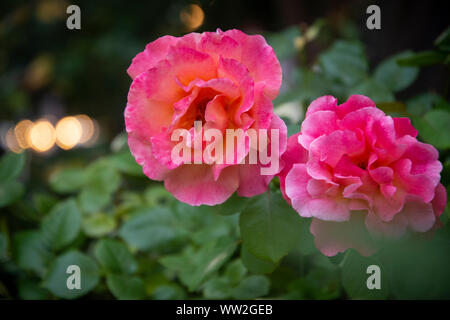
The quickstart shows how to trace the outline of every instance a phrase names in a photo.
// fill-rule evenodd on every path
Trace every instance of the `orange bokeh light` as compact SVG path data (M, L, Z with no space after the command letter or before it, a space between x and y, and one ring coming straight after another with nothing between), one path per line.
M83 132L82 127L79 121L74 117L71 116L62 118L57 124L55 129L56 135L56 142L59 147L66 150L73 148L77 144L79 143Z
M28 131L28 140L31 147L36 151L40 152L44 152L50 150L54 146L56 139L55 129L51 123L47 120L40 120L33 125Z
M203 23L205 15L201 7L195 4L191 4L187 6L180 12L180 19L181 21L189 31L192 31L198 29Z

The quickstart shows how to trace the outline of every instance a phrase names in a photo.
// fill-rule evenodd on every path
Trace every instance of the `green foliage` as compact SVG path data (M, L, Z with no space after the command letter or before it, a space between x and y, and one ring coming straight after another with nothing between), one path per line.
M76 203L72 198L55 206L49 214L42 221L41 235L46 242L55 250L58 250L70 244L77 236L80 230L81 222L81 216Z
M247 270L240 260L235 260L229 264L221 276L211 279L204 284L203 291L204 296L209 299L250 299L262 297L268 294L270 285L270 281L266 276L258 275L251 275L247 276Z
M261 259L257 257L248 251L244 245L243 244L241 251L241 258L244 264L248 270L256 274L265 274L273 272L276 268L277 267L277 263L275 263L269 260Z
M222 204L215 206L214 209L218 214L223 215L231 215L239 213L243 212L242 211L246 206L248 202L248 198L239 197L235 192L228 200Z
M99 283L99 270L95 261L87 255L77 251L68 251L55 259L49 268L49 270L44 279L44 286L57 297L68 299L74 299L83 296L93 289ZM81 271L81 288L76 290L69 290L66 284L68 277L66 270L70 265L75 265L79 267Z
M320 55L319 62L321 67L326 75L343 83L347 86L353 86L365 79L367 77L368 69L368 64L364 53L364 49L362 45L358 43L339 40L335 42L331 48Z
M268 34L266 36L266 41L271 45L274 50L276 55L277 55L278 59L283 60L291 57L296 54L297 50L295 45L295 41L301 36L301 32L299 26L292 26L278 33Z
M370 257L363 257L353 250L348 250L344 259L342 267L342 282L348 296L353 299L383 299L387 298L389 293L387 277L382 275L387 275L387 270L380 265L380 262ZM366 282L370 274L367 274L367 268L372 265L380 267L381 289L368 289Z
M108 160L111 166L120 172L133 176L141 177L143 176L142 167L137 164L135 160L128 149L124 151L114 155L110 156Z
M266 259L275 262L279 261L283 256L287 255L292 248L300 241L298 231L301 221L298 215L286 202L279 193L265 194L252 198L249 203L240 216L240 229L243 242L248 251L260 259Z
M443 226L431 241L416 239L386 245L373 257L363 257L351 249L330 259L317 250L310 229L311 219L302 218L288 205L279 192L279 181L275 179L267 193L251 198L243 198L235 194L222 205L193 207L178 201L159 183L146 178L127 147L126 134L122 132L109 145L102 145L97 148L70 151L65 154L39 158L32 153L6 153L0 160L0 271L11 279L13 296L23 299L75 299L79 298L154 299L241 299L273 298L280 299L327 299L448 298L450 286L448 252L448 208L441 217ZM302 124L298 120L312 100L322 95L333 94L341 104L352 94L364 94L373 99L382 110L391 115L409 117L419 132L418 139L438 147L443 164L442 181L449 191L450 171L449 149L450 105L447 98L435 92L419 93L411 98L407 89L418 77L420 66L438 63L449 64L449 28L436 40L434 50L420 53L405 52L395 53L375 65L369 65L365 49L350 24L343 25L339 32L343 37L335 41L335 34L327 34L327 24L321 20L309 27L293 26L279 33L267 34L267 40L273 47L283 67L283 86L274 108L287 104L300 117L287 117L289 136L298 132ZM77 53L57 65L61 74L75 76L83 63ZM366 285L367 269L371 264L381 267L381 290L369 290ZM67 290L67 267L71 265L79 265L81 272L81 290ZM8 106L24 105L28 97L20 90L12 90L7 99ZM103 55L116 45L111 39L103 39L96 47ZM70 83L57 82L64 88ZM121 64L128 63L131 53Z
M181 255L174 255L166 256L160 259L160 263L167 268L175 273L182 283L187 286L190 291L194 291L197 290L201 283L220 268L232 255L236 248L236 241L224 237L208 243L198 249L192 247L188 247L183 251Z
M42 286L42 284L33 279L29 279L25 278L19 282L18 287L19 295L21 299L28 300L42 300L49 299L50 295L49 291Z
M15 154L17 153L8 153L3 156L0 160L0 181L6 181L15 179L19 177L24 168L26 160L26 153Z
M432 239L425 241L415 238L405 241L391 244L377 254L379 260L387 271L389 285L389 289L397 299L450 299L450 294L448 290L450 283L450 274L447 272L450 265L450 258L448 254L450 248L450 244L448 240L449 232L448 224L442 229L438 230Z
M52 254L44 241L40 231L24 231L16 234L14 237L14 242L15 250L14 255L18 266L23 269L33 271L41 276L45 273L48 262L52 258Z
M86 176L85 169L79 168L66 168L68 169L63 169L56 172L50 177L49 184L52 189L56 192L64 194L65 193L71 193L77 191L82 187L85 182Z
M394 55L388 58L378 65L374 72L374 79L376 82L384 84L386 87L394 92L396 92L404 89L411 85L417 77L419 71L418 68L412 67L402 67L397 64L398 59L406 58L412 54L409 52L403 52Z
M153 293L153 298L156 300L181 300L186 298L186 294L184 290L179 285L173 284L171 285L163 285L158 287Z
M142 279L138 277L134 276L122 275L117 275L113 274L107 276L107 285L115 297L122 300L134 300L143 299L146 294L145 289L145 285Z
M450 27L449 27L436 39L434 44L441 50L446 51L450 51Z
M98 161L87 168L86 175L79 197L79 202L81 207L84 212L90 213L101 210L110 202L113 194L119 188L121 177L117 170L107 161Z
M434 45L437 47L433 50L425 51L414 54L408 57L400 58L398 61L399 64L403 66L415 66L420 67L432 65L441 64L450 65L450 28L448 28L435 40Z
M185 236L184 230L177 220L172 211L166 208L157 208L149 210L142 210L145 212L134 212L132 217L123 225L120 231L121 237L131 246L140 250L149 250L172 245L183 240Z
M121 242L115 240L107 239L101 239L97 244L95 251L95 255L97 259L104 269L108 272L113 273L117 273L132 274L137 271L138 266L133 256L125 245Z
M114 217L110 215L102 213L95 213L88 216L83 219L82 227L83 231L87 236L94 237L101 237L111 233L111 232L115 230L117 225L116 221Z
M7 206L15 202L23 196L24 192L24 187L22 183L17 180L24 168L26 160L26 155L24 152L19 154L13 153L9 153L4 155L0 160L0 208Z
M442 134L450 127L450 111L436 109L429 111L422 117L418 117L413 119L413 123L420 135L424 141L432 144L436 147L442 149L446 149L450 148L450 136L446 134Z
M232 293L232 297L236 299L251 299L259 297L264 296L269 292L270 283L267 277L260 275L252 275L245 278L240 282L238 286L233 289Z
M9 181L4 181L0 183L0 208L11 204L15 202L19 199L21 198L24 193L24 187L22 183L12 180L7 180Z
M368 79L363 81L351 90L355 94L360 94L368 96L376 102L391 102L395 100L395 98L392 92L384 86L381 82L377 82L371 79Z

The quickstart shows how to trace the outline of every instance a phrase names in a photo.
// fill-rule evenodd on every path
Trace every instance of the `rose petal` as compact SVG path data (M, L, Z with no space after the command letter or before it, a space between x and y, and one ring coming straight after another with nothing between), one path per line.
M224 169L217 180L214 179L212 171L209 165L204 165L192 164L190 165L184 165L170 171L167 175L164 184L167 190L175 196L178 200L194 206L203 205L216 205L222 203L234 193L238 187L239 183L239 176L238 169L235 165Z

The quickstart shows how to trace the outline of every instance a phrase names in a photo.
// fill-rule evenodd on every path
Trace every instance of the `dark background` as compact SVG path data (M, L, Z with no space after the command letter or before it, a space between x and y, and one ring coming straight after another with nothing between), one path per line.
M266 1L255 0L151 1L31 1L3 0L0 7L0 119L15 122L27 118L34 119L50 113L58 117L68 114L86 113L102 122L102 133L107 140L123 130L123 111L130 82L126 70L135 54L142 50L147 43L162 35L181 35L186 32L179 18L179 11L190 3L197 3L202 7L205 14L204 24L196 31L212 31L216 29L238 28L250 33L276 32L294 24L306 26L323 17L332 33L347 27L347 32L358 32L365 45L371 68L384 58L396 52L407 49L418 51L432 48L434 40L448 25L449 1L323 1L278 0ZM445 69L440 66L423 69L414 84L398 96L405 99L420 91L433 89L446 96ZM40 54L50 58L52 71L49 77L36 85L30 85L27 79L27 68ZM64 9L70 4L78 4L81 9L81 30L68 30L65 25L67 16ZM365 27L367 16L366 9L369 4L378 4L381 9L381 30L369 30ZM315 50L312 46L310 60L314 61Z

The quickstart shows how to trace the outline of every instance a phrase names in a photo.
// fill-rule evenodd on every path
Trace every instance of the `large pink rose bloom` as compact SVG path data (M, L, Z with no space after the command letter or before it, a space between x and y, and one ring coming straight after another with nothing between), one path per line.
M166 189L178 199L191 205L213 205L222 203L236 191L241 196L250 197L264 192L273 176L260 174L260 164L250 164L247 160L249 149L248 139L243 145L237 146L238 153L233 163L191 164L184 162L174 162L171 156L172 149L178 142L170 140L175 129L186 129L193 133L194 121L202 121L203 128L213 128L225 133L226 129L241 129L245 132L249 129L278 129L280 137L279 154L283 153L286 147L286 127L279 117L273 113L272 101L278 94L281 82L281 68L272 48L268 45L262 36L256 35L249 36L238 30L220 31L215 32L191 33L179 38L170 36L164 36L148 44L145 49L134 58L127 72L133 79L128 96L128 101L125 111L125 120L129 146L132 153L136 160L143 168L144 173L152 180L164 181Z
M310 230L314 236L316 245L326 256L332 256L349 248L353 248L365 255L373 254L376 249L376 239L382 237L397 238L409 231L423 233L429 231L439 224L439 217L443 211L446 203L446 190L439 182L442 166L438 159L438 152L433 146L417 141L417 132L411 124L409 118L392 118L376 107L375 103L365 96L353 95L346 102L338 106L335 97L325 96L314 100L309 107L301 127L301 132L289 138L287 150L282 157L285 166L280 174L282 192L286 199L302 217L313 217Z

